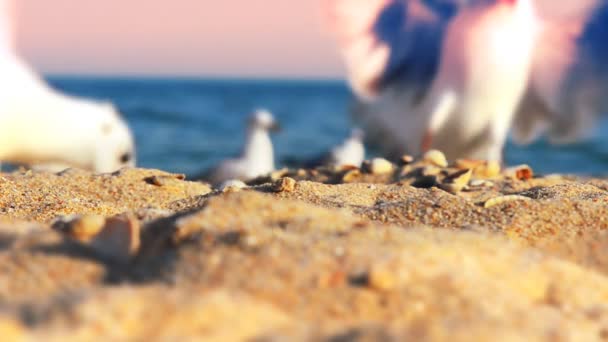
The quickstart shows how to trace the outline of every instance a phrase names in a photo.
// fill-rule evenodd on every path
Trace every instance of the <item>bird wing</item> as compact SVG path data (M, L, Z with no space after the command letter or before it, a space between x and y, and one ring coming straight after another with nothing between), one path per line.
M513 126L513 136L516 142L528 143L542 133L548 133L550 140L557 142L569 142L588 132L595 116L608 111L608 44L608 0L573 0L567 1L535 0L536 9L542 24L539 38L537 43L528 92L521 105Z
M345 60L350 83L357 94L366 99L375 98L383 89L399 84L421 95L431 82L439 62L439 52L445 27L458 8L458 0L325 0L330 26L335 33L342 53Z
M325 0L326 10L329 14L330 27L334 31L346 65L350 85L359 98L353 111L354 116L366 130L366 141L381 150L385 155L400 156L404 150L413 151L417 148L422 135L420 127L427 120L413 110L421 104L429 91L439 67L441 47L445 30L454 15L466 1L456 0Z

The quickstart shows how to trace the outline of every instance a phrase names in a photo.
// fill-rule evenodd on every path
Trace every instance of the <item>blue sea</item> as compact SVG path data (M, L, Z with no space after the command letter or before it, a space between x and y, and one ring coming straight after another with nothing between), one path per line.
M348 136L352 122L348 111L353 97L344 81L205 79L160 79L138 78L48 77L50 84L66 93L95 99L112 101L124 116L135 133L137 148L138 166L194 175L214 165L221 159L238 154L244 140L245 118L255 108L266 108L272 111L281 123L283 130L273 137L278 167L284 159L307 159L319 155ZM553 146L543 141L527 146L519 146L509 143L506 149L506 164L528 163L539 173L568 173L599 176L608 174L608 120L602 120L596 125L597 129L589 138L572 145ZM375 151L369 151L371 157Z

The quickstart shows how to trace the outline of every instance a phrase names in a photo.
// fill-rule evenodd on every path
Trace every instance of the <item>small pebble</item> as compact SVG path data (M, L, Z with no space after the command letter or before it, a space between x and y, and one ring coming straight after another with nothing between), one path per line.
M439 167L444 168L448 166L448 163L446 158L443 152L436 150L432 149L434 150L430 150L424 154L423 159L423 160L428 162L434 165Z
M370 166L370 170L372 174L378 175L391 173L393 170L393 164L387 160L382 158L375 158L371 161Z
M277 192L291 192L295 190L296 185L296 181L292 178L288 177L285 177L275 182L274 186L274 190Z
M371 288L382 291L387 291L395 289L398 285L398 281L395 275L391 270L386 267L376 266L371 269L368 275L368 283Z

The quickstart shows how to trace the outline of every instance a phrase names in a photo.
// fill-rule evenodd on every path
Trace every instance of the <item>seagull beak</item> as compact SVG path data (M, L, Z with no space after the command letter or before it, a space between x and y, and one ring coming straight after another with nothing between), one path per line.
M282 129L281 125L277 122L275 120L269 127L269 131L272 132L280 132Z

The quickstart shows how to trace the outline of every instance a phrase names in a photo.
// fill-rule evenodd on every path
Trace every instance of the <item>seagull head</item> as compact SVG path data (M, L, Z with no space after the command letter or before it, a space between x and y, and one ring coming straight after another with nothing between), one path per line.
M95 104L100 112L100 118L98 130L95 140L96 146L94 156L93 169L97 172L112 172L125 167L135 167L135 149L133 136L127 124L112 104L105 103L103 104Z
M275 119L273 115L267 110L263 109L260 109L253 112L250 117L249 122L249 127L252 129L261 129L267 131L275 132L280 130L280 125Z
M363 141L365 135L364 131L360 128L353 128L351 131L351 133L350 138L359 141Z

